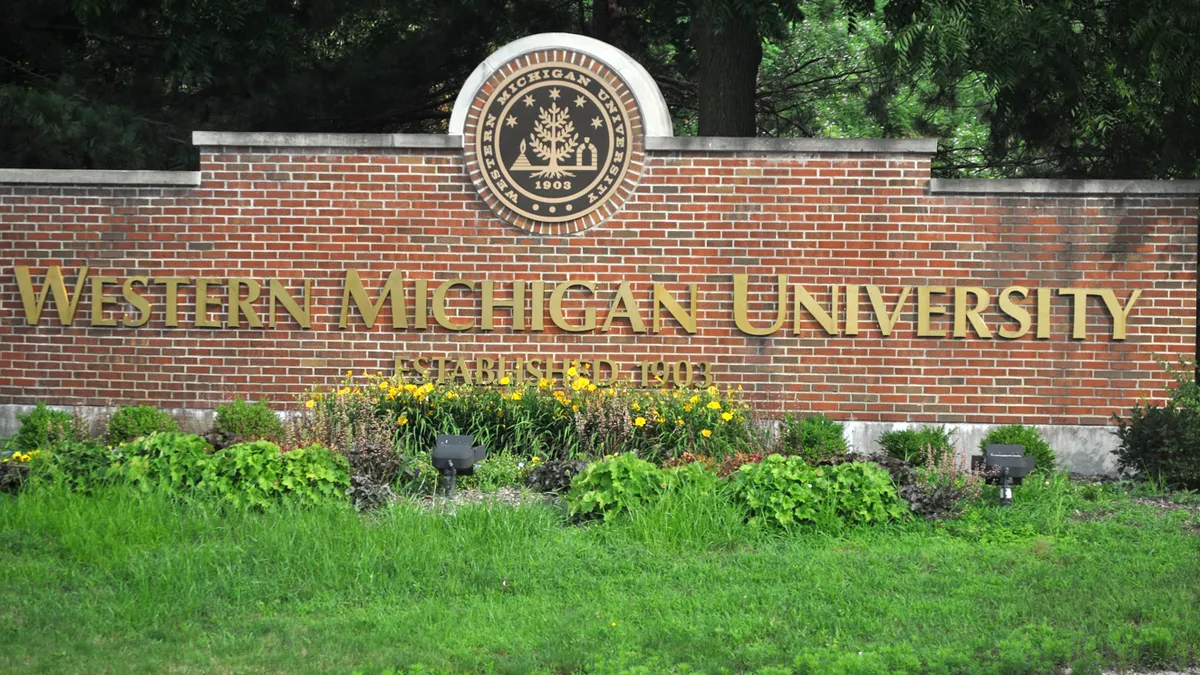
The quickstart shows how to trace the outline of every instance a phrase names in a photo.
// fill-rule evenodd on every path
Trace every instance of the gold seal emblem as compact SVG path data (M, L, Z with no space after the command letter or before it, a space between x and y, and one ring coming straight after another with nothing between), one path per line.
M627 197L637 177L629 174L641 165L641 139L633 139L641 124L627 88L600 64L579 59L538 60L511 68L511 72L493 78L494 85L480 93L473 134L468 127L467 154L477 165L476 182L496 213L517 226L544 233L570 233L597 223L615 211L614 196ZM551 223L553 228L536 227Z

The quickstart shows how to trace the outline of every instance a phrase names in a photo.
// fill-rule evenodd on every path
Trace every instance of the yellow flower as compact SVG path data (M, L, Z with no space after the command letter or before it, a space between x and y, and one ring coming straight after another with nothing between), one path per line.
M511 381L509 377L506 376L501 378L500 379L499 381L500 385L505 386L509 385Z
M611 622L611 626L614 627L616 626L616 622Z
M368 372L365 370L363 370L362 373L362 377L368 377Z
M386 381L381 380L379 383L378 388L381 390L385 390L389 389L390 384Z
M706 390L708 394L714 396L718 394L720 389L715 385L710 385Z
M631 409L635 411L640 411L641 409L640 404L636 401L632 404Z
M689 403L694 404L698 402L700 397L698 395L694 395L689 399Z
M662 417L658 417L657 419L656 417L656 423L661 424L665 423L666 419Z
M537 463L541 461L539 456L534 456L531 461L536 464Z
M353 371L351 370L347 370L346 373L346 377L352 377L353 375Z
M643 427L648 421L643 417L637 417L634 421L634 425L638 427Z
M694 408L690 405L686 405L684 406L684 410L685 412L689 412Z
M580 411L580 406L578 405L573 405L572 408L573 412L577 412L576 413Z
M544 377L539 379L538 385L539 389L546 389L552 386L553 382L549 379Z
M578 370L573 366L568 369L567 374L569 377L574 378L578 376Z
M405 415L401 415L397 420L397 425L402 426L406 425L408 423L408 419Z
M677 418L676 422L676 426L681 426L684 424L684 420L681 418Z
M590 380L585 377L580 377L572 383L572 388L577 391L585 389L590 385Z
M716 401L710 401L706 406L707 408L715 410L719 410L721 408L721 404Z
M594 384L589 384L587 388L588 392L594 392L597 390L597 386Z
M522 396L521 392L517 391L512 394L511 400L515 401L519 401L522 400Z
M701 433L703 437L707 438L711 437L712 433L712 430L708 429L702 429Z
M314 407L315 403L313 400L310 400L305 403L306 408L310 409Z
M610 387L610 388L606 390L606 393L610 396L611 396L615 397L617 393L615 389Z
M726 413L722 413L721 417L723 421L728 422L732 420L733 418L733 414L729 412L724 412Z

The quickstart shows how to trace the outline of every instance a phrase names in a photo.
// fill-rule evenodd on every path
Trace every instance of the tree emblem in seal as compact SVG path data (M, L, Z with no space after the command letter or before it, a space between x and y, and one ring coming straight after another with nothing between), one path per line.
M616 212L635 187L644 159L640 116L629 88L607 67L585 55L560 49L523 55L497 70L477 95L466 123L464 145L468 168L481 195L497 215L516 226L538 234L570 234L599 223Z

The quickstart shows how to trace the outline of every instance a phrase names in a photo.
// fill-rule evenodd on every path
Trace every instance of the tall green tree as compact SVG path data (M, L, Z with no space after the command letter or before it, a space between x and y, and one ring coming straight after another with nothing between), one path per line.
M990 131L986 144L979 148L977 161L947 167L952 172L991 170L1007 175L1172 178L1200 176L1200 0L888 0L882 14L895 39L881 62L893 69L926 72L940 94L966 86L982 87L992 98L985 112ZM853 0L859 12L874 11L874 0Z

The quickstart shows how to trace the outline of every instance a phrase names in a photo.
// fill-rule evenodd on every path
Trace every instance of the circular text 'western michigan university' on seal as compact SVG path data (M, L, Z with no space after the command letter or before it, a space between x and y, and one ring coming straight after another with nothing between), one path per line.
M640 115L630 88L603 64L579 52L555 50L523 54L495 71L476 96L466 122L465 154L469 171L484 200L498 216L513 225L536 234L558 235L575 233L600 223L618 211L635 187L643 165L644 145Z

